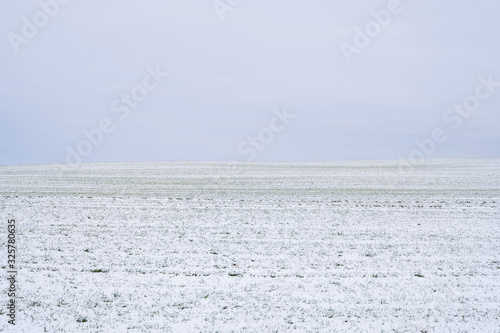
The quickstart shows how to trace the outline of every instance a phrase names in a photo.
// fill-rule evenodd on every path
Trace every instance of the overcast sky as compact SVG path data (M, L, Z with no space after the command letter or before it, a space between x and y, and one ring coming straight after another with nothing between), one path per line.
M217 0L190 1L172 0L74 0L54 6L54 1L14 1L0 0L0 165L116 161L213 160L259 161L278 160L343 160L408 158L416 150L424 151L426 158L500 157L500 82L500 61L500 4L497 0L461 1L401 0L399 5L386 1L283 0L267 1ZM465 102L472 112L447 110ZM440 134L440 142L429 143L437 129ZM94 144L85 136L84 130L94 134ZM419 148L415 140L428 143ZM378 24L372 11L379 13Z

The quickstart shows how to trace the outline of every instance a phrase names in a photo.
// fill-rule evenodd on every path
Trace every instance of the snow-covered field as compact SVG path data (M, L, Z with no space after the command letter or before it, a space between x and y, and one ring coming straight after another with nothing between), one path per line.
M2 271L6 271L7 219L16 218L19 268L18 327L26 332L120 332L128 330L132 332L337 332L500 332L500 159L429 161L424 165L400 175L396 161L311 163L249 163L240 168L229 168L227 163L197 162L85 164L70 170L60 171L54 166L32 166L0 167L0 190ZM6 307L1 305L0 329L8 330ZM7 280L2 278L1 304L7 304Z

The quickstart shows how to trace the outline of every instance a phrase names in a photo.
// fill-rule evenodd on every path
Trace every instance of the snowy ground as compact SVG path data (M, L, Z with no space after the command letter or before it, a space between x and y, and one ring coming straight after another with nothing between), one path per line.
M500 159L433 161L400 176L395 162L279 163L253 163L229 170L227 164L205 162L88 164L69 171L58 171L55 166L0 167L0 193L2 270L6 271L6 219L16 218L19 268L18 329L27 332L129 331L134 332L300 332L500 332ZM1 305L0 329L8 330L6 307ZM2 278L1 304L7 304L7 280Z

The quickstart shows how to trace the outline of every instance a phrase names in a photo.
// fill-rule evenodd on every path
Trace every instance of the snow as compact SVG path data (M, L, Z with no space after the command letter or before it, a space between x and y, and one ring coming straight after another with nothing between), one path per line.
M413 171L400 172L396 161L245 163L238 169L219 162L161 162L85 164L66 170L53 165L0 167L0 204L3 222L16 218L19 262L18 330L26 332L120 332L271 332L284 331L317 332L458 332L500 332L500 159L427 161ZM0 303L7 304L7 280L2 278ZM0 228L1 247L6 250L7 228ZM10 330L3 306L0 328ZM5 272L6 255L1 265Z

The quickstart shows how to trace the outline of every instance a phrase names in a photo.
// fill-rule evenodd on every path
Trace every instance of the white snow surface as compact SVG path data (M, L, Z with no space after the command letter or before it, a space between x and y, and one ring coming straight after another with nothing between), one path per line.
M84 164L66 169L53 165L0 167L0 193L2 270L6 276L7 220L13 218L17 221L18 311L16 330L22 332L437 332L500 332L500 159L429 160L412 170L400 170L396 161L242 163L239 169L217 162L159 162ZM4 277L0 285L0 330L14 331L6 318L7 282Z

